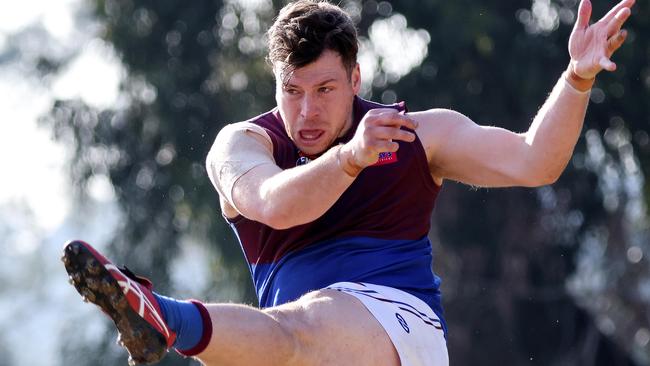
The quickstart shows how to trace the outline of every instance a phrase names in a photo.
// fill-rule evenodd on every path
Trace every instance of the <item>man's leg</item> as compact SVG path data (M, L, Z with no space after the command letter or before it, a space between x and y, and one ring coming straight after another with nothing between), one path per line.
M218 304L206 305L212 319L213 331L211 340L207 348L196 357L208 366L217 365L295 365L306 366L313 365L396 366L400 365L399 357L390 339L380 324L358 299L350 295L333 290L321 290L307 294L297 301L276 307L261 310L241 305Z
M159 362L168 348L186 345L192 349L180 352L187 355L195 355L207 365L359 365L396 366L400 364L398 355L387 333L361 302L353 296L334 290L321 290L310 293L295 302L272 308L261 310L241 305L224 304L204 305L197 302L193 304L162 297L153 292L151 282L135 275L126 269L117 267L88 244L81 241L71 241L65 245L62 259L72 283L84 299L97 305L114 321L119 331L120 342L131 354L130 364Z

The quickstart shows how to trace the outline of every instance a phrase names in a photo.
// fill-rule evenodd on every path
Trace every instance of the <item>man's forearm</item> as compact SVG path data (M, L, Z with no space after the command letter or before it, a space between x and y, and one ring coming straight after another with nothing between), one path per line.
M350 167L344 154L340 154L341 147L337 146L330 149L317 159L305 165L285 170L264 181L260 189L260 193L264 201L268 203L262 222L277 229L283 229L314 221L328 211L355 179L353 167Z
M561 175L572 155L574 147L581 132L589 99L589 91L594 80L583 80L574 75L570 68L562 75L544 104L539 111L525 135L526 141L531 147L528 158L531 167L544 183L550 183L554 181Z

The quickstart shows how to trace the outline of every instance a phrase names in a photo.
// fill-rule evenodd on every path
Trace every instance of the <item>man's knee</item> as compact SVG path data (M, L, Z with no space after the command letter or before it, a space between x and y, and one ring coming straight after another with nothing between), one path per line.
M315 291L305 295L296 301L272 308L265 309L264 312L276 320L287 336L291 338L294 345L295 354L295 358L304 362L306 358L315 354L314 349L325 334L330 332L328 324L326 320L327 314L322 303L333 300L323 295L322 291Z
M292 339L295 347L294 358L297 364L304 365L321 364L323 359L328 359L340 357L347 364L356 364L391 365L400 364L392 343L381 326L359 301L353 297L334 290L318 290L305 295L296 301L276 307L263 310L269 315L275 319ZM365 362L372 358L369 355L377 355L381 361Z

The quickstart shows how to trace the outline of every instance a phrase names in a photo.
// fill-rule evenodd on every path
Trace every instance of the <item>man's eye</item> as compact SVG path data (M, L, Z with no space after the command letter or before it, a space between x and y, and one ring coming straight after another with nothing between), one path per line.
M320 89L319 87L319 92L324 93L328 93L332 91L332 88L328 87L321 87Z
M287 94L294 95L298 93L299 92L295 89L285 89L285 91Z

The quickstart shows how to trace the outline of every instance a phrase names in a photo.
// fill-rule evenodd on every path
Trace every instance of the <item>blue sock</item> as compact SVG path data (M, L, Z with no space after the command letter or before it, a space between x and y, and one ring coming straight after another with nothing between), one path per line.
M153 294L156 298L161 309L165 320L170 329L176 333L176 339L173 347L179 350L189 350L198 345L202 338L203 334L203 322L200 311L195 304L187 301L181 301L154 293Z

